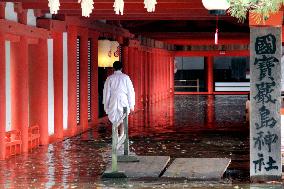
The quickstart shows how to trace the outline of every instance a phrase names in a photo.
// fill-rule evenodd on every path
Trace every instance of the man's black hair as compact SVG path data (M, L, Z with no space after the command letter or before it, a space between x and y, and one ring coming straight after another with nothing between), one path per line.
M120 70L121 70L123 66L121 61L116 61L113 63L113 67L115 71Z

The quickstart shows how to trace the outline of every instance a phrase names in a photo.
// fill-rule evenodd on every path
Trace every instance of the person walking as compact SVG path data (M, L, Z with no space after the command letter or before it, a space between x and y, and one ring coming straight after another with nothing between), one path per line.
M109 119L112 124L119 121L119 120L123 115L123 107L127 107L127 111L129 115L130 111L134 111L135 101L135 93L132 82L131 81L128 75L122 73L122 69L123 65L121 61L116 61L113 63L114 73L107 78L105 84L104 83L103 95L103 99L104 109Z

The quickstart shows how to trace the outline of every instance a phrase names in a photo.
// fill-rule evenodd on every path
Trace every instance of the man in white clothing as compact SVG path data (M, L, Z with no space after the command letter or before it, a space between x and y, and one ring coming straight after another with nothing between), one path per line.
M107 79L104 85L103 94L103 99L104 109L110 121L113 123L117 122L122 117L123 113L123 107L127 107L128 113L130 113L130 110L134 112L135 100L135 94L134 90L133 85L128 75L122 73L122 62L118 61L113 62L114 74L110 75Z

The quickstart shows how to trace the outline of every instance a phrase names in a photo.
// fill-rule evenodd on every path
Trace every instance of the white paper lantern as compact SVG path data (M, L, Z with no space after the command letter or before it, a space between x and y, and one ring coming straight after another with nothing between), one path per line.
M143 7L147 9L147 12L154 12L155 10L155 6L157 3L157 1L155 0L144 0L144 4L145 6Z
M113 65L111 58L111 42L108 40L98 40L98 66L101 67L112 67L112 63Z
M48 2L48 5L50 9L50 13L53 14L57 14L60 6L60 4L59 0L48 0L49 4Z
M82 15L82 16L87 17L89 17L92 12L92 11L94 8L94 1L92 0L79 0L78 3L81 3Z
M214 14L225 14L225 12L230 6L230 2L229 4L228 0L202 0L203 5L208 11L209 9L209 13Z
M120 51L119 43L116 41L111 41L111 59L112 63L116 61L119 61Z
M114 7L115 14L119 14L118 15L120 14L123 15L124 7L124 1L122 0L115 0L113 7Z

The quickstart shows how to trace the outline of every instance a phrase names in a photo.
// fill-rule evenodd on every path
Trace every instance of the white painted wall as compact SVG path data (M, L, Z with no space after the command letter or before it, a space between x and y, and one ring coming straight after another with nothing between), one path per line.
M6 131L10 131L11 129L11 45L10 41L5 41L5 55L6 71L5 69L6 75Z
M34 26L36 26L36 18L34 14L34 10L32 9L28 9L27 14L27 25Z
M54 87L53 70L53 39L48 39L48 76L48 134L50 135L54 134Z
M67 122L68 120L68 59L67 42L67 32L63 32L63 128L66 129L68 128Z
M6 2L5 11L5 19L8 20L18 22L18 18L17 14L14 10L14 3L10 2Z

